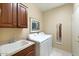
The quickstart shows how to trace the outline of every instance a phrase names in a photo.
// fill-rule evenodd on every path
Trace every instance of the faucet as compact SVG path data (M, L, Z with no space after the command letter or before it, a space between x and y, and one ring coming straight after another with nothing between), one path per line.
M14 37L10 39L9 38L8 43L16 42L14 41L16 41Z

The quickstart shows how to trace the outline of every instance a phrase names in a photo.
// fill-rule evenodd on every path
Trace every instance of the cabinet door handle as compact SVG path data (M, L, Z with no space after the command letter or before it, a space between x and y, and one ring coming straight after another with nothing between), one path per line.
M0 9L0 17L2 12L1 9L0 7Z

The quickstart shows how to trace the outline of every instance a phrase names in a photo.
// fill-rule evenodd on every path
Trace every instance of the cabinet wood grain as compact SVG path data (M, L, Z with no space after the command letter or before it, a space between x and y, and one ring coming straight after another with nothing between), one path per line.
M20 51L13 55L14 56L35 56L35 44L32 45Z
M27 7L24 6L24 5L17 3L0 3L0 28L27 28L27 21L28 23L27 18L28 18L27 15Z
M24 5L20 4L18 4L18 27L27 27L27 9Z

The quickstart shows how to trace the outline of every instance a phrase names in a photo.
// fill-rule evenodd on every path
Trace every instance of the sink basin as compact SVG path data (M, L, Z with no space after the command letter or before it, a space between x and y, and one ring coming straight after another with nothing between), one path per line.
M20 51L25 48L26 48L31 45L35 43L30 41L24 40L18 40L20 41L16 41L16 42L3 45L0 46L0 54L3 55L12 55L19 51Z

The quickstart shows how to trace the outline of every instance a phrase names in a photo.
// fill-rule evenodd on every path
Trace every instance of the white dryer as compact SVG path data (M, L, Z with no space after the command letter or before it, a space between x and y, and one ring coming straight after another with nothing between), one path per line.
M39 56L49 56L51 54L52 50L52 37L53 36L42 33L36 34L38 33L33 33L35 34L29 34L29 40L31 40L35 42L36 42L36 55Z

